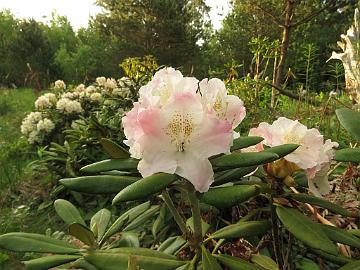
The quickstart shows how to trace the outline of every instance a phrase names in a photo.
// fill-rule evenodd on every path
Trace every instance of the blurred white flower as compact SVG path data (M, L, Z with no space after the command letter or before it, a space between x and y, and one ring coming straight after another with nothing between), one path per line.
M105 86L104 84L105 88L106 88L111 90L117 87L117 83L115 79L111 78L108 78L106 81Z
M59 111L66 114L81 113L83 110L80 103L78 101L67 99L69 98L62 98L57 102L56 107Z
M41 120L37 123L37 131L41 131L46 133L50 133L55 127L55 125L50 119L46 118L45 118Z
M57 89L62 90L66 89L66 85L63 80L58 80L56 81L55 81L54 85L54 89Z
M99 93L93 93L90 95L90 99L95 102L100 102L102 99L102 95Z
M97 85L99 86L103 86L104 87L106 83L106 78L104 77L97 77L96 80Z

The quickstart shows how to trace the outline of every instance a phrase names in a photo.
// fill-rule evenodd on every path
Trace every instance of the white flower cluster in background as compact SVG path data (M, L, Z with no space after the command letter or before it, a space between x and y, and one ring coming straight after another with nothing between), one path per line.
M62 90L66 89L66 85L63 80L58 80L56 81L55 81L54 85L54 89L61 90Z
M38 98L35 102L35 108L38 110L42 110L54 107L57 101L56 95L52 93L46 93Z
M84 110L83 109L79 101L68 99L70 98L63 97L58 101L56 105L56 109L65 114L73 114L80 113Z
M21 130L22 134L26 136L30 144L41 143L43 140L45 135L49 133L55 128L55 124L49 119L44 116L45 115L40 112L30 112L24 119L21 126Z

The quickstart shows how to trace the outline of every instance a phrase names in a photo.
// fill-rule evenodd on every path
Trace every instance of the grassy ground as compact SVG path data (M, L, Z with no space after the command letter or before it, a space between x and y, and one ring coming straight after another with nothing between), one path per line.
M52 207L46 208L46 198L49 198L49 189L45 179L50 177L40 174L29 164L36 159L36 154L29 148L25 138L21 137L20 126L23 118L33 109L36 96L32 89L14 89L6 90L0 89L0 213L0 234L12 231L19 231L44 233L47 228L52 226L52 216L54 216ZM18 261L25 258L30 254L12 254L0 252L0 269L10 269L14 270L22 268Z

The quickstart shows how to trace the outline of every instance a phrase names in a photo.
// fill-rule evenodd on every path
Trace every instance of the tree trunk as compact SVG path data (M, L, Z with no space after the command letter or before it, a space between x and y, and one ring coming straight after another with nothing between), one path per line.
M274 84L277 88L279 88L282 81L283 74L288 51L290 36L290 34L292 26L292 21L294 12L295 2L294 0L286 0L285 15L285 20L283 25L282 26L283 30L282 33L282 41L281 43L279 61L276 69L276 73L275 77ZM276 98L274 97L278 94L277 93L276 89L273 89L272 93L271 106L274 106Z

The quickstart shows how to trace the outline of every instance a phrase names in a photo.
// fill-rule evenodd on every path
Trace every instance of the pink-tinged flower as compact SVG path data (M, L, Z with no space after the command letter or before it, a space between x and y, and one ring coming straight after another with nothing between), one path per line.
M256 146L256 150L262 150L264 145L272 147L284 144L298 144L300 145L298 149L284 157L285 160L294 164L301 169L305 170L308 178L308 183L310 191L316 195L326 194L331 190L328 181L327 172L334 154L333 148L338 146L338 143L327 140L325 142L323 137L316 128L309 129L296 120L292 120L282 117L280 117L270 125L270 124L264 122L259 124L258 128L254 128L250 130L249 135L254 135L263 137L264 141Z
M219 117L214 110L208 110L213 105L205 103L201 95L198 91L198 82L195 78L183 77L181 73L171 68L165 68L156 73L152 81L141 88L139 102L134 102L134 108L123 117L122 121L126 138L125 142L130 148L131 157L141 159L137 170L145 177L160 172L176 174L190 181L198 191L203 192L207 191L213 181L213 170L208 158L215 155L229 152L233 139L233 122L242 117L234 116L231 120L224 117ZM236 104L243 104L240 100Z

